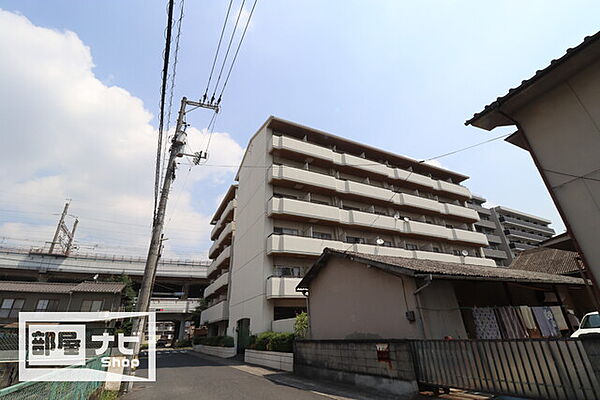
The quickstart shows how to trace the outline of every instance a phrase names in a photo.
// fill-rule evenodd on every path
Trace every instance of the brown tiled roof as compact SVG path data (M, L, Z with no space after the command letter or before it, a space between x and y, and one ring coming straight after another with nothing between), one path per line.
M579 271L576 258L579 254L575 252L550 248L538 248L521 252L508 268L512 269L537 272L541 272L560 275L576 273Z
M93 282L71 283L28 282L20 281L0 281L0 292L17 292L40 293L44 293L67 294L73 292L117 293L121 292L125 286L123 283L113 282Z
M499 267L491 267L476 265L398 257L365 254L361 253L345 252L329 249L325 249L318 261L313 265L299 284L297 289L307 289L310 281L314 278L330 256L338 256L343 257L379 268L387 272L412 276L420 274L430 274L443 279L458 279L492 281L505 281L533 283L568 284L584 285L584 280L577 278L552 274L519 270Z
M562 57L552 60L546 68L539 70L530 78L522 81L519 86L509 89L508 93L503 96L498 97L495 101L489 104L480 112L474 114L472 118L466 121L465 125L473 124L476 120L488 112L498 107L503 103L515 95L523 91L548 73L552 71L557 67L562 64L573 56L586 48L591 44L600 39L600 31L592 35L585 37L582 43L573 48L569 48Z

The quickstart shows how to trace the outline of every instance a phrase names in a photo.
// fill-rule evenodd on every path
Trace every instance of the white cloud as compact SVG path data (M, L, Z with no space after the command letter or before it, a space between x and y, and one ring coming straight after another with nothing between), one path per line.
M0 47L3 57L0 67L0 120L2 124L0 154L0 209L9 210L0 214L0 236L35 237L52 232L58 217L51 214L60 212L65 198L72 198L71 212L79 216L80 222L77 237L82 242L101 244L97 250L131 252L143 255L148 244L152 205L156 131L151 124L152 114L144 108L143 102L121 87L108 86L94 75L91 51L74 32L62 32L36 26L23 16L0 10ZM213 210L197 210L192 194L195 184L201 181L215 185L229 182L232 177L232 168L195 167L183 186L187 168L179 169L169 209L176 202L177 209L168 227L168 254L174 256L188 256L204 254L208 247L208 216ZM214 133L211 142L211 163L229 165L239 164L243 150L227 133ZM205 131L189 129L190 148L205 146L209 134Z

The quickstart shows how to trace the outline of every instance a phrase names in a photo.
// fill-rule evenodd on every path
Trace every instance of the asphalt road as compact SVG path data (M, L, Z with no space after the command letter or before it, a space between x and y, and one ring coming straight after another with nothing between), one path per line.
M201 400L239 400L243 399L254 400L260 399L271 400L323 400L327 398L312 392L278 384L262 376L249 373L233 365L228 365L192 354L188 351L162 351L157 353L157 381L153 383L135 383L132 391L124 396L124 400L151 400L156 399L165 400L188 399ZM145 375L145 360L142 358L139 376Z

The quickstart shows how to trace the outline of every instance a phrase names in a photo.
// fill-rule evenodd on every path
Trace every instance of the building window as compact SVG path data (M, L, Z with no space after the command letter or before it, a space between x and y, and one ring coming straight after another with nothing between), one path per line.
M360 211L362 210L360 208L351 206L344 205L341 207L345 210Z
M350 236L346 236L346 242L348 243L359 244L363 244L365 243L365 239L363 238Z
M406 243L405 247L406 247L407 250L419 250L418 245L410 243Z
M18 318L18 313L22 310L25 300L23 299L4 299L0 307L0 318Z
M81 311L86 312L97 312L101 310L102 309L103 301L101 300L84 300L81 307Z
M298 197L293 195L281 193L275 193L274 192L273 197L278 198L297 199L298 199Z
M314 199L311 199L311 202L316 204L327 205L331 205L326 201Z
M277 234L282 234L293 235L298 236L298 230L296 229L287 228L279 227L274 227L274 233Z
M302 277L304 274L304 268L300 267L282 266L275 266L274 273L275 276L282 277Z
M35 311L57 311L58 307L58 300L56 299L39 299L37 303Z
M313 231L313 235L312 233L313 238L321 239L326 240L330 240L332 239L332 235L330 233L320 232Z

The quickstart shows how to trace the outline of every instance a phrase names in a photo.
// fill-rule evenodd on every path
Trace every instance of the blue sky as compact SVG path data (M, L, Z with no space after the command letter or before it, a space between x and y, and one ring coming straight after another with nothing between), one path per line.
M271 114L421 160L510 132L498 130L491 133L462 125L467 118L563 53L597 31L600 2L516 1L491 2L473 1L322 1L259 0L252 22L226 92L215 131L226 133L243 148L260 124ZM74 32L91 52L95 77L109 87L118 86L141 100L144 108L155 116L149 122L156 127L166 12L166 1L22 1L0 1L0 9L24 15L35 26ZM472 177L464 183L474 192L488 198L493 205L503 205L550 218L559 233L564 227L528 154L506 142L498 141L440 160L442 166ZM176 104L183 95L197 99L203 92L228 1L186 1L175 94ZM205 177L199 167L190 172L191 180L181 192L189 193L189 203L194 212L208 216L234 175L229 170L215 179ZM210 114L199 112L190 121L198 130L206 126ZM212 159L221 159L213 148ZM184 186L180 178L174 190ZM205 237L199 247L210 244ZM44 168L54 171L51 163Z

